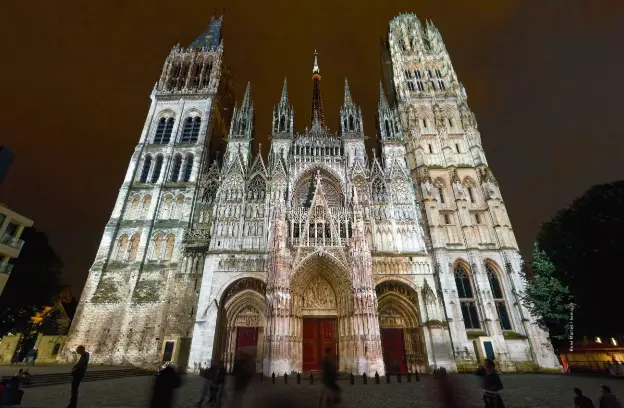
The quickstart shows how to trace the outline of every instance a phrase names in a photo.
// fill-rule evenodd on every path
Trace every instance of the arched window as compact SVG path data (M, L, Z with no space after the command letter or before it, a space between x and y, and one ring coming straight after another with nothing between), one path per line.
M152 198L151 195L147 195L144 199L143 201L143 205L141 211L141 218L143 218L147 217L149 210L151 206L151 202Z
M143 166L139 180L139 182L144 183L146 183L151 167L152 162L152 158L150 155L146 155L144 161Z
M350 115L349 118L349 130L352 131L354 130L354 119L352 115Z
M167 236L165 250L164 259L165 261L169 261L172 259L175 241L175 236L171 234Z
M489 263L486 263L486 271L488 278L498 317L502 330L512 330L511 323L507 309L501 284L498 274Z
M135 195L132 200L131 202L129 214L128 218L131 219L136 219L139 211L140 197L139 195Z
M182 219L184 208L184 196L180 195L179 195L176 200L175 211L175 218L179 220L180 219Z
M117 251L116 258L117 261L122 261L124 260L128 245L128 236L124 234L119 238Z
M198 115L194 117L190 117L186 118L182 132L181 143L193 143L197 142L201 125L201 119Z
M386 137L389 138L391 137L391 130L390 125L388 120L386 118L385 123L385 127Z
M154 144L168 144L171 138L172 130L173 130L174 118L172 117L166 118L162 117L159 121L154 138Z
M184 182L188 182L190 179L192 171L193 166L194 156L191 154L187 154L186 158L185 159L185 164L183 173L182 178Z
M163 240L164 240L162 235L159 234L155 237L153 245L152 256L151 258L154 260L160 260L161 258Z
M280 119L279 130L281 132L285 131L286 130L285 117L283 114Z
M468 186L467 189L470 201L472 202L470 203L475 203L474 195L473 192L472 187Z
M454 272L457 291L460 302L461 310L466 330L475 330L480 329L480 325L473 288L470 276L464 265L458 264L455 268Z
M161 219L166 220L171 218L173 205L173 198L171 195L167 195L164 199L162 212L161 217Z
M156 157L155 163L154 170L152 173L151 182L154 183L158 182L160 175L163 163L163 156L159 154Z
M137 256L139 246L139 242L140 238L139 234L134 234L130 240L130 243L128 253L128 261L135 261Z
M179 175L182 163L182 157L180 154L176 154L173 160L173 164L170 176L170 181L173 182L177 182L179 178Z
M437 187L440 201L441 204L443 204L445 203L445 199L443 187L441 186L439 186Z

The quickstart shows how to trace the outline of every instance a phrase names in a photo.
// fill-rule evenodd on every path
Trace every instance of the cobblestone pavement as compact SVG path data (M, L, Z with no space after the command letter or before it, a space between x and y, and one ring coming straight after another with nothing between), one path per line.
M508 408L571 408L574 387L580 387L594 402L598 398L601 384L609 385L615 394L624 400L624 380L604 378L539 374L511 374L501 376L505 387L503 397ZM344 390L343 401L346 408L390 407L394 408L421 407L426 408L439 406L435 392L435 380L430 376L422 376L421 381L407 383L404 377L402 383L396 383L396 378L392 378L392 384L383 383L378 385L371 382L364 386L361 382L351 386L347 380L340 383ZM146 377L131 378L83 383L80 388L79 407L90 408L116 408L149 407L149 394L154 378ZM263 400L274 393L287 397L295 401L291 406L298 408L316 408L321 386L307 384L296 385L291 378L286 386L281 379L275 385L266 380L262 383L254 382L244 397L244 407L264 407ZM26 390L22 406L36 408L64 408L69 400L70 384ZM188 375L184 377L184 384L178 391L175 408L191 408L195 406L203 384L203 378ZM470 375L453 376L457 381L459 391L469 407L482 407L478 378ZM276 407L274 403L266 408Z

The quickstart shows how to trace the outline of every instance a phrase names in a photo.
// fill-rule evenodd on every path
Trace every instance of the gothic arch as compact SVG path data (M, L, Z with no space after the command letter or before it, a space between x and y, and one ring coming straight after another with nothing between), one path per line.
M213 350L213 360L221 360L229 371L233 368L233 362L236 356L237 348L240 344L238 340L238 335L250 335L255 336L255 345L244 345L255 347L257 362L261 359L263 330L265 323L266 302L265 298L266 286L264 281L256 277L248 277L239 275L223 286L219 294L218 313L215 342Z
M351 312L353 307L352 298L352 283L348 271L336 260L329 254L316 252L304 259L293 272L291 284L291 288L293 299L293 313L297 316L301 316L303 305L305 292L313 281L319 277L326 281L331 286L336 298L336 312L338 316L343 316L347 315Z
M335 172L324 167L315 167L305 172L298 177L294 184L292 200L294 206L298 206L311 203L315 189L317 172L320 171L321 177L321 185L325 196L329 205L342 205L345 201L343 186L341 179Z
M423 370L426 360L426 351L420 318L418 294L413 285L401 280L391 278L377 284L375 289L377 294L380 330L382 338L382 347L384 351L384 361L388 373ZM403 344L403 348L399 346L401 341Z
M465 328L468 330L477 330L481 329L479 308L477 307L478 297L477 287L474 278L474 273L468 262L460 258L454 262L452 272L454 277L457 296L459 301L457 315L463 318Z

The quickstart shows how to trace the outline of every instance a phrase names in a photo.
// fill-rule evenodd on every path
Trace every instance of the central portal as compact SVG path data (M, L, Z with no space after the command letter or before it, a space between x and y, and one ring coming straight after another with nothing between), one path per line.
M325 353L325 349L329 348L333 349L338 360L338 347L337 322L337 318L314 318L303 318L303 332L302 347L303 345L302 367L304 372L321 371L323 358Z

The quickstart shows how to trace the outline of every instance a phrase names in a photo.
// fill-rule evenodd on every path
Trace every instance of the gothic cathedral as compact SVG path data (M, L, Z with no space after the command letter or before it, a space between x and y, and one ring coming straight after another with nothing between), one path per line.
M545 332L538 328L519 297L524 289L522 261L496 178L488 166L477 125L438 30L429 22L421 23L414 14L401 14L392 20L382 54L383 71L377 116L377 149L368 156L361 111L352 98L346 79L338 131L332 132L325 123L321 93L321 76L316 52L312 72L312 109L304 132L294 132L294 110L289 101L286 80L274 111L268 159L252 151L254 107L249 83L239 106L234 107L229 74L224 58L220 18L213 18L207 30L187 48L175 46L166 60L160 79L151 93L152 104L89 275L62 358L71 360L74 346L84 343L96 363L146 365L170 360L192 371L220 360L230 369L237 354L245 351L255 357L257 370L265 375L317 371L326 349L334 349L340 371L358 373L428 372L439 366L455 372L472 369L485 358L495 358L502 370L560 369ZM224 139L228 142L221 157L210 150L211 142Z

